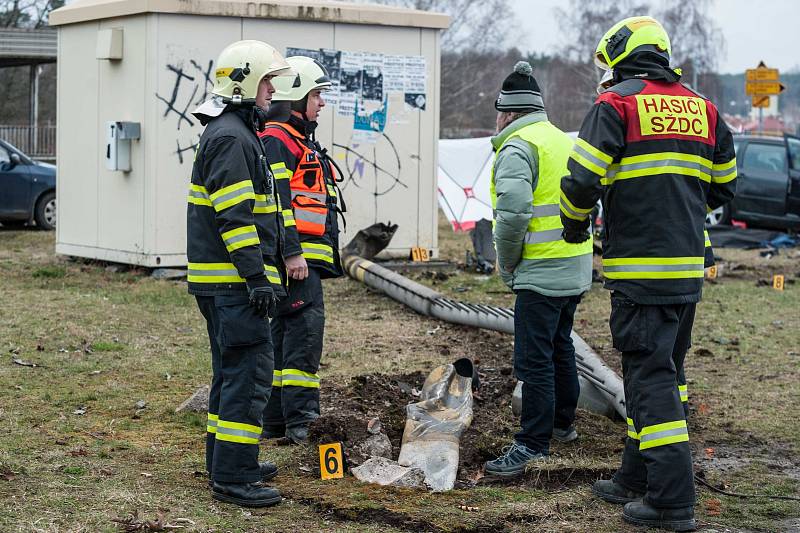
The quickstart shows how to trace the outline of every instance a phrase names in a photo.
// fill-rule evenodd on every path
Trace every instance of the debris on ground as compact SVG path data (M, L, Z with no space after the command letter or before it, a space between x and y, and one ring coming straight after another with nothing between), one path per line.
M179 406L175 410L176 413L191 412L205 413L208 411L210 387L209 385L203 385L196 390L192 395Z
M382 457L374 457L364 462L361 466L353 468L351 471L358 480L369 483L373 483L386 486L391 486L413 488L425 488L425 474L420 468L403 466L393 460Z
M154 269L151 275L152 278L162 280L168 280L185 279L187 275L187 271L184 269L158 268L159 269Z

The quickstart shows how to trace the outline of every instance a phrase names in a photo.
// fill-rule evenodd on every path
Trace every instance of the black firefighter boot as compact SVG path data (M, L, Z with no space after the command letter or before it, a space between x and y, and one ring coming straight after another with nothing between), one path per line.
M212 497L217 500L227 503L231 503L245 507L266 507L275 505L281 502L282 498L278 490L274 488L268 487L258 482L254 483L227 483L213 482Z
M694 509L692 506L672 509L656 508L642 501L635 501L626 504L623 509L623 516L624 520L634 525L660 528L675 531L694 531L696 528L696 523L694 517Z
M642 498L644 494L630 490L617 483L612 480L601 480L595 482L592 487L592 492L604 500L611 503L624 504L638 500Z
M269 461L264 461L259 463L259 468L261 476L261 482L265 482L270 480L274 478L278 473L278 467L273 463ZM213 479L209 478L208 483L209 489L213 489Z

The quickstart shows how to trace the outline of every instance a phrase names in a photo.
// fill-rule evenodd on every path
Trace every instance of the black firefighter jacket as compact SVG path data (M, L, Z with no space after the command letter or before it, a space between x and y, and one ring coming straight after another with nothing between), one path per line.
M264 281L265 276L278 296L284 295L283 281L285 277L281 257L281 245L282 233L274 190L274 180L253 124L251 109L233 109L229 106L219 117L200 117L208 122L199 142L193 165L188 201L187 224L188 286L190 293L197 295L211 295L234 294L246 291L246 280Z
M602 198L604 219L603 266L606 288L619 291L640 304L650 305L698 302L701 296L704 273L704 222L707 211L728 203L733 198L736 187L736 163L732 135L712 102L666 75L664 79L625 79L600 95L582 125L568 164L569 175L562 180L561 216L565 228L583 229L598 198Z

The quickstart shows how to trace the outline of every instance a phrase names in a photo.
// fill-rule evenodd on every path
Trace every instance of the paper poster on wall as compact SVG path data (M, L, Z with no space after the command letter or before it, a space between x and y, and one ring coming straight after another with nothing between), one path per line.
M307 49L303 48L287 47L285 57L299 56L303 56L312 58L316 60L316 61L320 61L321 54L319 49Z
M316 50L292 47L287 47L286 55L301 55L314 58L326 68L332 81L332 87L324 96L327 104L336 106L338 115L343 116L352 116L358 112L357 103L362 106L370 102L379 105L390 95L398 95L402 108L417 111L425 111L427 101L427 66L424 56L386 55L378 53L340 50L321 48Z

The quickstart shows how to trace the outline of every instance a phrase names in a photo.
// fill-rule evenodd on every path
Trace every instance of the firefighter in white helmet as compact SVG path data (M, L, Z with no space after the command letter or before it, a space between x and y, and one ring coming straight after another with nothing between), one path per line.
M248 40L234 43L223 50L215 66L215 81L211 97L193 113L206 128L200 138L193 165L188 198L187 228L188 290L195 296L206 323L211 347L213 376L210 391L207 430L206 465L214 499L249 507L265 507L282 501L279 492L260 483L275 476L277 469L272 463L258 461L262 414L270 393L270 379L273 369L273 349L267 317L274 310L277 298L284 294L279 221L274 194L274 184L257 131L262 130L273 91L273 77L293 74L290 66L272 46L259 41Z
M342 276L338 240L338 216L341 200L337 192L335 166L314 136L320 112L325 105L324 94L332 85L324 67L312 58L297 56L286 58L297 75L276 80L276 91L266 128L260 133L275 179L285 235L283 254L288 276L288 296L280 303L271 324L275 350L275 369L273 381L273 393L264 414L264 433L266 437L286 438L293 443L306 442L309 423L319 416L319 367L322 353L325 313L321 279Z

